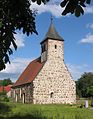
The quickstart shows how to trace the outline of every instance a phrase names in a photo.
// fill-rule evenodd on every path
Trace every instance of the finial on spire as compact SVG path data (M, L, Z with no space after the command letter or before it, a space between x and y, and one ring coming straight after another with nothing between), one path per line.
M53 21L53 16L51 14L51 24Z

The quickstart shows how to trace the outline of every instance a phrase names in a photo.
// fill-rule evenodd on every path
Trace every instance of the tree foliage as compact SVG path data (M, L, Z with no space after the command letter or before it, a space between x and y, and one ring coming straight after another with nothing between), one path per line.
M0 71L4 69L5 69L5 65L8 61L10 64L9 55L13 54L13 51L10 46L13 45L15 50L17 49L17 46L15 42L16 38L15 40L14 34L16 34L16 30L22 30L23 33L28 35L33 33L38 34L36 30L35 21L35 12L30 9L31 1L34 2L35 2L39 5L43 2L45 5L48 1L52 1L50 0L0 0ZM62 15L66 15L67 13L71 13L72 15L74 12L77 17L81 15L82 14L84 14L84 10L83 9L86 5L84 4L90 4L91 0L62 0L61 4L60 2L61 7L65 7L65 9L62 13Z
M84 73L81 77L81 78L76 81L77 94L81 97L93 97L93 73L89 72L90 73Z
M7 79L1 80L0 81L0 86L6 86L14 83L10 80L10 78Z
M93 97L93 85L88 87L87 88L87 92L86 93L88 97Z
M15 34L17 29L20 30L22 30L23 33L29 35L31 32L31 34L34 33L38 34L37 33L35 23L35 15L32 11L31 9L30 11L30 4L29 0L0 0L0 70L5 69L5 63L9 62L10 64L9 58L9 54L10 56L13 52L11 48L10 49L11 43L14 47L16 51L17 47L17 46L15 42L16 38L15 40L14 34Z
M90 4L91 2L91 0L62 0L62 2L60 4L61 7L64 8L65 8L63 12L62 10L62 15L65 15L69 13L74 14L75 14L76 17L78 17L82 14L83 16L84 12L84 8L86 7L86 4ZM42 2L45 3L49 1L52 1L50 0L32 0L33 2L37 2L37 3L39 6Z
M86 7L86 4L90 4L91 0L63 0L60 5L61 5L62 8L65 7L65 9L62 13L62 15L66 15L68 13L75 14L76 17L78 17L82 14L83 16L84 12L84 7Z

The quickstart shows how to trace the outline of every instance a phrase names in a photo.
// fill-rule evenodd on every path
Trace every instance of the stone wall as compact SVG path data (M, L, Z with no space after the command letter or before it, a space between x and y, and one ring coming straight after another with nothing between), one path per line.
M41 53L42 62L44 57L44 62L47 58L47 60L39 73L31 84L27 84L17 87L16 86L13 90L12 88L12 96L14 100L14 101L19 102L24 102L28 103L41 104L59 103L67 103L71 104L75 103L76 99L76 88L75 83L72 79L71 75L68 70L64 62L64 50L63 42L61 41L53 40L49 39L48 42L46 42L47 47L47 51L45 51L44 56Z
M18 102L27 103L33 103L33 82L29 84L27 84L13 88L12 89L12 97L14 102Z
M69 104L75 103L76 99L76 89L75 82L73 81L71 76L65 64L64 63L64 56L63 47L63 43L62 41L48 40L48 47L47 56L47 60L44 65L43 67L33 82L34 89L33 90L33 102L34 104L38 103L41 104L58 103L71 103ZM55 47L56 44L56 49Z

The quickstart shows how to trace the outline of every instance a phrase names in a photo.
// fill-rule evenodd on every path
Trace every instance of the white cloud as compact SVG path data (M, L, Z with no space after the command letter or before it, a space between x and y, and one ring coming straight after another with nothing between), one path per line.
M79 79L84 72L93 72L93 68L90 68L92 67L86 64L80 64L82 65L69 64L71 63L67 64L69 71L70 71L73 78L75 80Z
M34 59L32 58L33 59L22 58L17 58L13 60L12 59L11 64L7 64L6 67L6 69L0 72L0 79L4 79L7 78L5 79L9 78L13 81L16 81L20 75L31 61L32 60ZM69 63L67 64L69 71L70 71L72 76L74 80L78 80L76 79L80 78L81 75L85 72L93 72L93 68L90 66L86 64L78 65Z
M17 32L17 34L14 34L15 40L16 38L15 43L16 43L18 48L24 47L25 45L24 41L25 43L25 35L21 33ZM13 45L11 43L11 48L13 48Z
M6 73L0 72L0 78L1 80L10 78L14 83L18 78L20 74L21 73Z
M31 1L31 8L32 10L36 10L38 14L44 13L45 12L49 12L54 16L57 18L62 17L62 15L61 15L63 10L65 9L61 7L60 4L61 1L56 0L54 1L47 3L49 4L44 4L42 3L41 5L37 5L36 1L35 3L32 3ZM85 14L93 14L93 6L87 5L88 6L84 8ZM65 15L67 16L71 15L69 14Z
M93 29L93 23L90 23L85 26L88 28L89 28Z
M70 71L73 78L74 79L76 80L77 79L80 77L81 73L77 66L75 65L67 64L69 71Z
M54 16L58 18L58 17L62 17L61 12L62 14L62 8L59 6L61 5L55 4L50 3L52 4L45 4L44 6L43 2L41 5L37 5L36 3L31 3L31 8L32 10L36 10L38 14L44 13L45 12L49 12Z
M84 8L85 13L88 14L93 14L93 6L88 5L88 6Z
M93 43L93 35L89 33L89 34L86 35L85 38L82 39L81 38L80 43Z
M20 75L22 73L29 63L29 61L30 63L33 58L32 59L22 58L15 58L17 59L13 59L11 62L11 64L6 64L6 69L1 71L0 74L0 79L5 79L9 78L13 81L16 81Z
M0 72L7 73L19 73L23 71L24 69L28 64L31 60L32 59L21 58L17 58L13 60L12 59L11 64L6 63L8 64L6 64L6 69Z

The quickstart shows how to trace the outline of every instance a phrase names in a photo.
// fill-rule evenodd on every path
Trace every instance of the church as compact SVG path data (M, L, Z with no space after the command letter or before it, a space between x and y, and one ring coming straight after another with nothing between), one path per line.
M60 36L56 30L52 20L51 19L51 23L47 33L46 34L44 38L40 44L41 46L41 53L40 57L32 61L23 72L20 76L19 78L12 87L12 97L15 102L29 103L38 104L74 104L76 101L76 88L75 81L73 80L71 75L67 67L64 62L64 39Z

